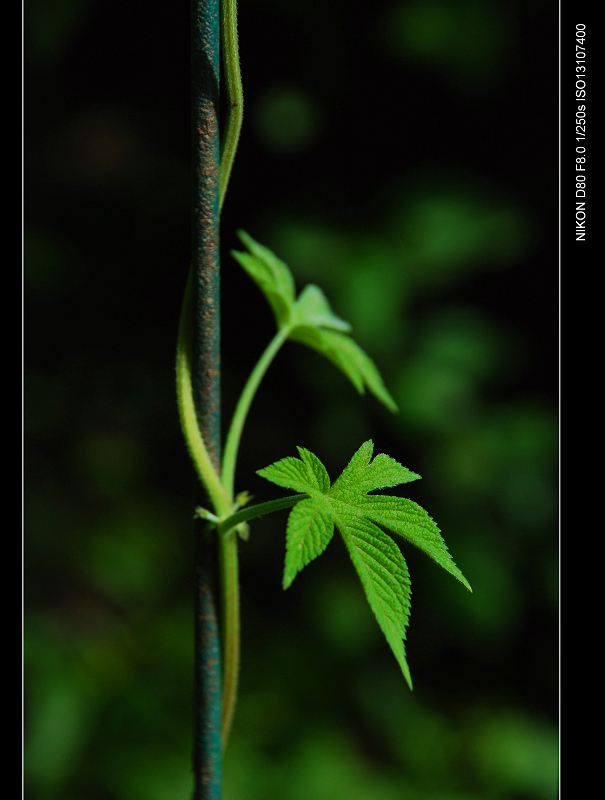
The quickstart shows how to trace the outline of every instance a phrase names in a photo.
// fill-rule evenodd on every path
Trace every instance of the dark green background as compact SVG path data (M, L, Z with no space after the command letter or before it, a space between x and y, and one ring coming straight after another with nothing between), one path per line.
M285 345L261 389L245 432L236 485L263 501L280 493L253 472L303 445L319 455L334 478L365 439L424 477L402 492L429 509L474 591L472 595L422 555L403 545L414 587L407 651L415 688L411 694L373 618L339 540L284 593L281 587L286 512L253 524L250 541L241 547L243 650L241 697L225 767L224 800L556 800L558 767L557 305L557 8L540 0L375 0L241 0L240 39L246 105L244 131L222 220L223 406L226 421L248 372L274 330L269 306L229 255L239 226L273 249L291 266L299 286L316 281L378 365L401 410L396 417L356 392L331 365L296 344ZM189 260L189 11L187 3L96 0L28 0L25 4L25 795L32 800L173 800L190 797L192 718L192 475L177 421L173 367L178 312Z

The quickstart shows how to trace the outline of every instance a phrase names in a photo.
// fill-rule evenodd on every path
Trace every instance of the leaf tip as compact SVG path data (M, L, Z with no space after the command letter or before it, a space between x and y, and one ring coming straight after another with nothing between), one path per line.
M282 587L284 591L288 589L292 584L297 573L290 568L286 565L284 569L283 577L282 582Z
M472 587L466 578L458 568L456 566L457 574L455 576L464 586L470 593L473 593Z

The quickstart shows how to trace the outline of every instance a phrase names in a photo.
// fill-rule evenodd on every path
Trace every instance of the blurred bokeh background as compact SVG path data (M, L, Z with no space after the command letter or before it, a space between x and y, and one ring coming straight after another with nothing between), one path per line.
M253 472L303 445L319 455L334 478L365 439L424 477L404 491L437 519L454 558L475 589L472 595L420 553L402 545L412 576L413 604L406 651L416 688L410 693L364 599L358 580L338 539L285 592L281 590L286 513L256 523L241 550L243 653L241 696L224 772L224 800L556 800L558 779L557 280L557 8L543 0L240 0L240 40L246 106L243 136L222 221L223 404L226 421L249 370L272 334L272 315L259 293L229 255L239 226L273 249L293 268L299 286L316 281L378 365L401 410L394 416L369 397L361 397L331 365L294 343L282 350L258 396L245 434L237 484L261 501L279 494ZM192 475L176 416L173 366L178 312L189 260L189 4L132 0L25 0L25 783L27 800L176 800L190 797L192 717Z

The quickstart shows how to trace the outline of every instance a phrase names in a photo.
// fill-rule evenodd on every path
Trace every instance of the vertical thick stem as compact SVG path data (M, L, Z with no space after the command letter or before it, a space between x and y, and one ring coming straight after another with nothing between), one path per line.
M193 156L193 283L194 309L193 380L199 423L211 458L217 469L220 462L220 320L219 295L219 197L218 193L219 163L218 97L219 81L219 0L194 0L194 10L192 52Z
M192 79L193 223L192 229L193 313L192 375L195 406L200 428L211 459L218 472L220 463L219 254L219 212L218 189L219 154L218 111L219 77L219 0L192 0L192 42L191 53ZM221 699L220 654L216 608L218 604L216 594L218 561L215 547L206 542L201 526L197 531L196 564L195 699L194 774L194 800L221 800Z

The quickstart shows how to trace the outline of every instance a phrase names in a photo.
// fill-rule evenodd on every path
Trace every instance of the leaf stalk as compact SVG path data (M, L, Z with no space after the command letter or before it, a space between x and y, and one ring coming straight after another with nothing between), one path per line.
M251 405L259 385L280 348L287 339L290 333L290 327L286 326L277 331L277 332L263 353L249 377L240 397L234 413L225 443L221 476L221 482L231 501L233 500L236 462L243 428Z

